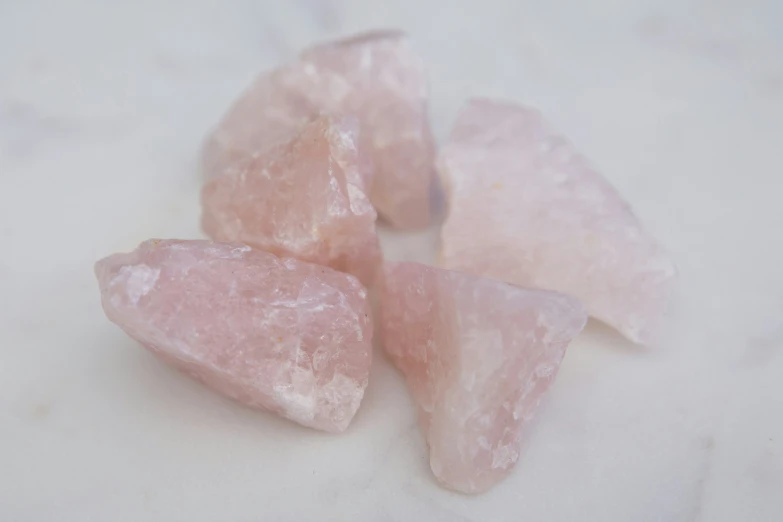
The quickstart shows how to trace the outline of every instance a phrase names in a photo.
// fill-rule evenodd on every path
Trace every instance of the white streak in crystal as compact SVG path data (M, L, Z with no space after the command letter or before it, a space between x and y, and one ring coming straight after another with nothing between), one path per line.
M233 258L239 258L243 257L244 253L248 252L252 249L248 246L241 246L243 247L239 247L232 249L231 253Z
M510 445L506 445L504 446L500 446L492 452L492 462L491 467L494 469L502 468L503 469L507 468L514 464L517 460L519 455L518 451L514 450Z
M136 305L140 299L151 291L158 279L160 274L160 269L156 268L154 269L144 264L129 266L123 266L110 284L110 286L121 283L125 284L128 298L132 304Z
M278 385L274 387L274 400L282 409L287 417L297 422L304 423L309 423L315 418L316 402L314 396L301 393L291 385Z

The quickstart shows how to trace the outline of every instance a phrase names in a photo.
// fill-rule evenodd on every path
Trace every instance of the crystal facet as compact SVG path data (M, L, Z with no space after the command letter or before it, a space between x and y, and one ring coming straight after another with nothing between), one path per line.
M360 149L366 151L375 168L369 195L378 212L393 225L406 228L426 226L430 219L429 195L434 163L434 144L428 121L427 106L428 89L422 61L412 49L405 35L394 31L378 31L319 45L304 51L299 60L261 75L232 107L207 140L203 154L203 166L208 175L221 174L227 170L241 170L254 154L270 146L284 142L304 123L323 113L356 115L361 126Z
M330 267L356 275L364 284L371 285L380 260L380 250L375 228L376 213L365 194L360 158L356 147L355 122L345 118L337 120L327 117L321 117L306 124L290 142L272 147L257 153L241 170L229 170L210 179L202 190L203 228L211 238L222 241L236 241L283 256L289 256Z
M529 287L545 288L573 295L582 301L590 314L612 326L634 342L646 344L653 342L661 326L676 279L676 270L667 253L644 229L628 205L608 182L592 169L564 138L554 132L537 111L508 103L480 99L471 101L461 112L439 160L439 169L446 189L449 211L442 232L442 266Z
M268 410L306 426L331 432L344 431L360 405L367 384L371 357L372 324L366 290L353 276L291 258L285 259L239 244L198 241L148 240L132 253L112 255L98 262L95 269L100 286L104 311L109 319L159 357L221 393L250 406Z
M420 422L430 450L430 465L437 478L449 488L468 493L484 492L508 474L518 459L522 433L556 374L569 342L584 327L586 315L580 303L574 298L548 291L525 289L497 281L411 263L386 263L384 271L384 289L381 302L380 333L385 350L405 375L419 410Z

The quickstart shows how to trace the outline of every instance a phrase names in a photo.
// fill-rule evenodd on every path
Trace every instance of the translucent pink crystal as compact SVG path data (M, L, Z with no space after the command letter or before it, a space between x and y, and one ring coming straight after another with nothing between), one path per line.
M652 342L662 323L675 282L675 267L666 252L644 229L627 204L606 180L593 170L565 139L552 130L537 111L517 105L487 100L472 100L460 113L439 161L440 171L447 192L449 211L442 233L442 263L444 267L494 278L525 286L550 289L573 295L582 301L590 314L614 327L630 339L641 344Z
M369 33L307 49L296 62L260 76L232 107L206 142L203 158L204 167L209 175L239 168L254 154L270 146L288 140L293 131L320 113L350 113L357 117L361 126L360 149L366 150L374 165L374 174L370 197L378 212L393 225L410 228L428 225L430 219L429 192L433 173L434 147L427 115L427 83L423 65L403 33L387 31Z
M496 281L412 263L387 263L385 267L385 286L381 303L381 336L386 351L405 374L420 413L420 422L429 446L431 470L446 487L468 493L484 492L508 474L518 459L522 433L555 376L569 342L585 326L586 314L577 299L551 292L525 289Z
M243 245L205 241L148 240L132 253L112 255L98 262L95 268L106 316L159 357L221 393L253 407L268 410L306 426L332 432L345 431L358 408L367 385L371 356L372 325L366 291L354 277L323 267L293 259L284 259Z
M364 192L364 185L355 138L355 127L350 120L334 120L328 117L321 117L304 125L290 142L269 148L255 154L241 170L228 170L210 179L202 190L203 228L211 238L222 241L236 241L283 256L288 256L323 265L353 274L368 286L372 283L380 260L380 250L375 228L376 213Z

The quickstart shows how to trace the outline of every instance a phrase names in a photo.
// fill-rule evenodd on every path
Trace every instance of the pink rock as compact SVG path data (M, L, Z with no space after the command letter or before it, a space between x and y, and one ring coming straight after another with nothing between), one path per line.
M524 289L497 281L411 263L387 263L385 267L385 288L381 303L381 336L385 349L405 375L419 409L419 417L430 451L430 465L436 477L447 487L466 493L484 492L508 474L518 459L522 434L545 392L553 381L568 344L586 323L586 314L577 299L548 291Z
M372 284L380 259L380 250L375 228L376 213L365 193L360 162L355 140L355 127L350 120L334 120L328 117L321 117L305 125L291 141L257 152L242 170L229 170L210 179L202 190L203 228L211 238L222 241L236 241L283 256L292 257L327 266L353 274L367 285Z
M650 344L660 329L676 279L676 270L667 253L644 229L628 205L608 182L589 166L565 139L552 130L537 111L508 103L486 100L473 100L461 111L439 161L441 175L446 188L449 210L442 232L442 263L444 267L494 278L525 286L550 289L573 295L582 301L591 315L612 326L634 342Z
M345 430L358 408L367 385L371 356L372 325L366 291L353 276L290 258L284 259L243 245L205 241L148 240L132 253L112 255L96 263L95 271L100 285L104 310L109 319L159 357L221 393L255 408L269 410L305 426L336 433Z
M349 113L357 116L362 130L360 148L367 151L374 164L374 175L370 196L379 213L393 225L408 228L426 226L430 220L429 192L433 174L434 146L427 115L427 83L422 60L414 53L403 33L388 31L368 33L310 48L296 62L260 76L232 107L206 142L203 157L204 168L208 175L239 169L253 154L290 138L291 133L320 113Z

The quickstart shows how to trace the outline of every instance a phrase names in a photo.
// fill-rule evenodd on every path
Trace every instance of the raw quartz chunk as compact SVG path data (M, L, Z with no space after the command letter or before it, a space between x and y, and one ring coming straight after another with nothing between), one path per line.
M585 325L586 315L580 303L572 297L546 291L525 289L496 281L412 263L387 263L384 270L385 286L381 303L381 337L386 351L405 375L419 410L419 419L429 447L431 468L436 477L448 488L467 493L485 492L510 472L519 457L521 437L542 397L554 379L569 342Z
M304 51L297 61L261 75L230 109L206 141L202 160L207 175L217 175L229 170L241 170L253 155L275 144L287 141L302 124L323 113L356 115L361 128L360 146L374 166L372 182L369 186L370 199L382 217L397 227L410 228L426 226L430 220L429 192L434 170L434 144L428 120L427 107L428 88L423 64L403 33L391 31L377 31L316 46Z
M366 284L371 286L380 260L380 249L375 229L376 213L365 193L361 162L356 146L356 131L355 120L321 117L304 125L291 141L256 153L242 169L227 171L210 179L202 189L203 229L212 239L223 241L236 241L283 256L288 256L323 265L353 274Z
M112 255L96 263L95 271L100 285L103 308L109 319L159 357L225 395L253 407L269 410L302 425L334 433L345 430L360 405L367 384L371 357L372 325L366 291L353 276L290 258L284 259L243 245L205 241L148 240L131 253Z
M439 161L441 177L446 188L449 211L442 232L442 266L525 286L550 289L573 295L583 302L591 315L615 328L632 341L644 344L652 344L661 327L675 282L676 270L667 253L644 229L628 205L608 182L589 166L565 139L552 130L536 110L513 104L480 99L469 102L459 115Z

